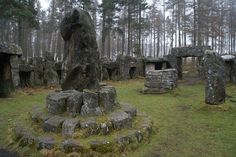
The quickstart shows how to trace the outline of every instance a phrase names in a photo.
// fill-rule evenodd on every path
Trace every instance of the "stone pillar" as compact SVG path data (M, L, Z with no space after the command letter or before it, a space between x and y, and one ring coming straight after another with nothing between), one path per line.
M182 79L182 74L183 76L182 71L182 58L181 57L177 57L177 63L178 77L180 79Z
M208 51L207 51L204 57L204 70L206 79L205 90L205 103L212 105L217 105L221 104L225 102L225 69L223 63L223 62L220 57L215 54L214 52Z
M19 57L16 55L14 55L10 57L11 72L12 76L12 80L15 87L18 88L20 86L20 82L19 69Z
M82 10L74 9L72 12L68 13L61 23L60 28L61 34L65 42L65 57L63 63L63 73L65 74L62 79L62 90L74 89L82 91L84 88L91 89L98 88L98 84L100 76L99 53L97 47L96 38L96 34L94 26L91 18L88 12Z

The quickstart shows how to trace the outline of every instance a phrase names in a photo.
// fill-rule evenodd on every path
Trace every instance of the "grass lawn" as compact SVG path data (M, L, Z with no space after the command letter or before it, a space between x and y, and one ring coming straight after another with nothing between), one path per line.
M229 96L223 106L215 107L207 107L204 102L204 84L202 83L193 84L189 85L183 82L179 83L179 87L174 91L170 93L158 95L144 95L138 92L142 89L144 82L141 78L136 80L115 82L109 82L107 83L115 86L118 94L118 98L120 102L128 102L136 106L141 112L146 112L154 122L155 133L152 137L150 143L143 143L137 151L124 153L124 156L133 157L236 157L236 86L231 84L227 85L227 93ZM0 148L5 146L7 144L4 140L7 134L7 130L9 123L19 116L19 114L26 113L30 110L33 105L37 104L44 105L45 103L45 97L50 90L38 90L29 94L22 91L17 93L14 97L6 99L0 99Z

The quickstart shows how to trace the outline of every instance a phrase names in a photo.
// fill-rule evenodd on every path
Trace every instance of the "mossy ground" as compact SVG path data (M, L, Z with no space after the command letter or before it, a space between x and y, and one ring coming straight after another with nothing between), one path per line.
M113 82L109 82L107 83L115 86L118 94L118 98L120 102L128 102L136 106L140 111L145 112L150 116L153 121L156 132L151 138L150 143L142 143L137 150L124 152L123 156L134 157L191 157L189 156L196 157L235 157L236 151L236 102L236 86L232 84L227 84L227 94L228 96L224 105L218 106L207 106L204 102L204 82L198 82L195 84L189 84L181 80L178 87L175 91L169 93L157 95L141 94L139 91L143 88L144 80L142 79L138 79L136 80ZM21 113L26 113L36 104L45 105L45 97L50 90L38 90L28 93L21 91L11 98L5 99L0 99L0 147L5 147L6 145L5 139L8 133L8 125L18 117ZM39 156L39 153L32 149L26 148L28 150L22 150L31 156Z

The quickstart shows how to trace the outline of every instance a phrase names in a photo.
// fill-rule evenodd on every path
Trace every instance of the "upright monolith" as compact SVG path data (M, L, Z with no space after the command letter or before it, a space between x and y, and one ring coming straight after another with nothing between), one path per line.
M65 58L63 62L63 69L62 86L61 84L63 90L75 89L81 91L84 89L92 89L98 87L99 77L99 54L97 48L96 38L96 34L93 23L90 16L87 12L82 10L74 9L73 11L66 15L61 24L60 27L61 34L65 42L65 53L64 51Z
M208 104L214 105L218 105L224 103L225 101L225 69L223 63L223 62L220 57L215 54L214 52L210 51L206 51L206 53L204 57L204 68L206 80L205 91L205 102Z

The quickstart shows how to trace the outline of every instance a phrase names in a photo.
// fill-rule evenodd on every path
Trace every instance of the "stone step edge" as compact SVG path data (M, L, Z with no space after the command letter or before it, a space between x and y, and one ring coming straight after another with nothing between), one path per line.
M114 150L114 148L110 149L112 147L106 147L113 145L117 146L118 150L116 151L124 151L125 147L133 143L140 143L145 139L149 139L153 131L152 128L152 122L151 124L147 124L142 126L140 126L140 130L133 130L130 134L126 135L121 135L110 140L92 140L88 142L90 148L86 148L86 146L75 144L75 146L71 145L67 147L72 147L67 149L64 147L62 147L62 142L58 143L51 137L41 136L43 137L38 137L34 136L31 132L27 131L27 129L19 127L13 131L15 135L15 139L18 143L20 147L31 146L36 146L38 150L45 149L51 150L52 149L59 148L55 146L59 146L61 151L65 153L69 153L74 151L75 150L78 152L82 152L80 153L86 152L91 149L93 151L95 151L101 153L105 153L110 152ZM78 146L79 148L78 150L77 148ZM63 142L66 141L65 139ZM73 140L76 141L78 140ZM106 150L105 152L103 151Z
M93 128L88 128L84 127L80 129L83 131L85 131L85 135L86 137L89 132L93 134L102 134L106 135L107 134L106 131L108 129L112 131L115 130L120 130L124 128L128 128L125 125L120 128L114 128L113 124L109 118L107 118L105 122L99 123L99 125L96 121ZM41 125L41 126L44 131L43 126L44 122L51 118L55 116L54 115L50 115L47 113L43 112L44 109L42 107L42 109L37 112L39 113L33 113L35 114L29 113L29 116L35 124ZM120 110L128 114L130 117L131 123L136 116L138 111L137 111L135 107L135 111L130 111L124 108L121 108L123 107L122 105ZM63 129L62 128L62 124L59 129L58 127L59 130ZM71 119L69 118L65 118L65 120L67 119ZM107 126L103 127L101 127L105 125ZM109 113L112 114L113 112ZM81 125L81 120L80 123ZM124 110L121 110L122 109Z

